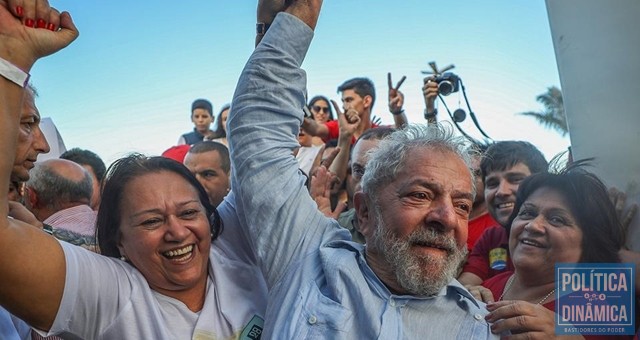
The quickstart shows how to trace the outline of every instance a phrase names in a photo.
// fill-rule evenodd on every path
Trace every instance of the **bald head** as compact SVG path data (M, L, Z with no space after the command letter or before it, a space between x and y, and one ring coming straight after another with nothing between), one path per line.
M63 159L50 159L37 164L35 168L49 168L52 172L61 177L69 180L75 182L80 182L85 179L87 175L87 171L81 166L75 162Z
M45 219L57 211L79 205L88 205L90 201L93 190L91 176L88 171L78 164L74 162L62 159L51 159L45 161L36 163L35 167L30 171L30 178L25 185L27 196L27 206L34 214L41 221Z

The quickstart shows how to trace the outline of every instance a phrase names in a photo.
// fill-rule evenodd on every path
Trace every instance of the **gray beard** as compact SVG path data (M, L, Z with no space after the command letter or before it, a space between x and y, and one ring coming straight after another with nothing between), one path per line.
M386 261L394 271L398 284L405 290L414 295L423 296L434 296L456 276L459 267L465 259L467 251L466 244L461 249L457 247L455 239L444 234L436 228L421 228L414 231L406 237L402 239L397 238L384 223L378 209L375 209L377 226L372 239L373 245L382 252ZM445 258L429 255L417 255L411 252L411 244L417 242L431 244L447 250L447 254Z

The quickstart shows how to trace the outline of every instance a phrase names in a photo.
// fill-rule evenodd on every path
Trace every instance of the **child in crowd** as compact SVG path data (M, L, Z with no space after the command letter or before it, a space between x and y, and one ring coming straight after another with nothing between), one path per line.
M214 133L210 128L213 118L212 112L213 110L212 104L206 99L197 99L192 103L191 116L191 120L195 126L192 132L186 133L181 136L177 144L180 145L187 144L191 145L204 140L208 136Z

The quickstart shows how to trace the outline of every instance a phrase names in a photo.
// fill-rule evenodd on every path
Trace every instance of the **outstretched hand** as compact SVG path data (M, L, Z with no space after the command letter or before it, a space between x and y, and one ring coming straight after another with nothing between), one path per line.
M389 90L388 95L388 100L389 110L393 115L401 114L403 109L404 101L404 94L398 90L406 79L406 76L403 76L397 84L396 86L393 86L392 77L391 73L388 71L388 86Z
M311 197L312 197L318 206L318 210L322 212L325 216L336 219L347 208L346 203L342 202L339 203L333 211L331 208L331 203L330 196L331 188L335 179L323 164L317 169L311 179L310 190Z
M70 44L79 34L68 12L60 12L50 7L46 1L4 0L0 0L0 56L28 72L37 59L55 53Z

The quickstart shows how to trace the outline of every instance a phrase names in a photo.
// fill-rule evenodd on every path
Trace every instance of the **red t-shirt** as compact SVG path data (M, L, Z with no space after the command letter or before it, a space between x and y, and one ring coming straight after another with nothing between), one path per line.
M503 292L507 282L513 273L513 271L507 271L496 275L489 279L485 280L481 285L488 289L492 292L495 301L499 301L500 297Z
M498 221L497 223L488 212L487 212L469 221L468 226L468 232L467 245L470 252L475 244L480 238L484 231L490 227L498 225Z
M507 232L503 227L498 225L487 229L483 232L479 240L477 241L468 257L467 262L463 268L463 272L469 272L480 277L483 281L506 271L513 271L514 269L508 253L508 237Z
M338 120L332 120L324 123L328 130L328 135L327 137L322 139L326 142L333 139L338 139L339 137L339 132L340 130ZM356 138L352 136L352 140L351 144L353 145L356 141ZM375 128L379 126L378 125L372 123L372 124L371 128Z
M325 142L329 140L336 139L339 137L339 125L337 120L332 120L324 123L328 130L328 136L322 140L326 141Z

